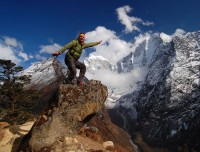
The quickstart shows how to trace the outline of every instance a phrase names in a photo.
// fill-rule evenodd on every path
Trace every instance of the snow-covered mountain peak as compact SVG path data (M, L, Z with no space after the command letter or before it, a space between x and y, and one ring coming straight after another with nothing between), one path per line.
M138 47L135 48L133 52L132 52L117 63L118 72L129 72L132 70L134 70L140 68L149 67L150 65L155 59L157 55L155 55L161 53L160 50L165 51L164 47L165 49L171 41L171 37L163 33L160 34L156 33L155 33L151 35L147 34L143 37L139 39L142 39L143 40L139 42L141 43L136 42L138 46Z
M66 74L66 70L61 64L61 63L54 58L48 58L48 59L41 62L37 62L33 64L28 68L21 72L23 73L20 74L25 75L31 75L31 83L25 87L35 86L35 89L39 89L50 84L58 79L58 77L64 76L65 72Z
M91 54L88 59L89 60L101 60L108 61L108 60L101 56L96 56L92 54Z
M39 62L33 63L30 67L26 69L22 72L25 76L26 73L27 75L30 74L31 75L38 71L42 71L46 69L47 69L47 67L51 66L53 64L54 58L49 58L45 60L41 62Z
M86 65L87 69L87 70L91 71L103 69L111 69L112 67L112 66L109 62L108 60L101 56L90 55L90 57L89 57L84 60L84 64Z
M124 96L121 96L114 111L114 119L117 120L123 119L123 124L121 125L126 129L134 136L133 129L135 124L139 124L142 134L153 144L158 143L158 145L163 144L172 144L173 147L176 140L177 144L181 138L185 140L183 141L192 147L196 146L196 149L199 149L200 145L198 138L199 136L199 130L200 122L198 118L200 109L200 63L200 31L186 33L182 30L178 29L174 35L170 36L162 33L158 36L152 36L148 41L144 41L136 48L134 52L119 62L118 67L121 73L128 72L132 69L139 68L146 66L148 70L145 78L143 82L138 84L137 88L133 90L133 92ZM115 118L117 114L119 117Z
M161 33L160 36L164 43L170 43L172 41L172 37L164 33Z

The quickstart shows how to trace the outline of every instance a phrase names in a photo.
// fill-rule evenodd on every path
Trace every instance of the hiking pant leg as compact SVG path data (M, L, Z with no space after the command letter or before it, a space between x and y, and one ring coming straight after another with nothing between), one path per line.
M75 60L69 58L65 58L65 63L70 71L69 75L68 76L69 81L71 81L75 79L77 72L75 62L77 61L73 61Z
M82 82L85 75L86 71L86 67L84 63L77 61L75 63L76 68L80 69L80 71L78 79L79 83L81 80Z

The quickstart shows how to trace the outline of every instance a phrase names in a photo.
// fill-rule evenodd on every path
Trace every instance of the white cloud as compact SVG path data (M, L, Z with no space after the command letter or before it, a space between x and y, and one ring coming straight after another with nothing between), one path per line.
M108 60L111 64L116 64L117 60L118 61L127 55L131 52L131 43L125 42L127 41L122 40L116 36L115 32L105 28L106 27L99 26L93 31L86 33L86 41L92 42L93 41L98 41L102 40L102 44L99 45L95 47L96 50L92 54L96 56L102 56Z
M15 63L18 64L23 61L27 61L29 58L28 54L26 54L23 50L23 45L18 41L14 38L13 38L6 36L1 38L0 39L0 57L1 59L10 60Z
M181 37L185 35L187 33L185 31L181 29L177 29L173 35L171 36L175 37L173 36L177 36Z
M94 41L98 41L103 40L103 42L105 42L111 39L113 39L117 38L116 33L114 31L107 29L106 28L102 26L98 26L94 31L87 32L86 35L86 40L85 40L86 42L91 40Z
M33 55L30 55L29 57L30 59L34 58Z
M139 36L135 37L133 42L127 42L123 40L116 36L115 32L100 26L93 31L86 33L86 40L90 42L95 40L96 41L102 40L103 43L95 47L95 52L90 53L90 56L94 55L95 56L101 56L108 60L112 65L114 65L120 60L135 50L135 48L139 46L143 41L147 41L150 37L150 33L148 33L140 34ZM148 72L148 68L137 68L139 69L134 69L134 71L123 73L114 72L110 70L105 70L99 69L91 73L87 72L86 75L87 78L92 79L100 80L101 82L110 88L129 88L130 86L134 86L135 83L139 81L143 81L145 77Z
M21 51L19 51L18 56L22 57L24 60L25 61L27 61L29 58L27 54Z
M0 58L2 59L9 60L13 60L11 61L17 64L19 64L22 60L17 57L14 50L10 47L8 46L3 45L5 44L0 44Z
M142 22L142 24L146 26L150 26L154 25L154 23L149 21L145 21L147 22Z
M2 38L4 39L4 44L8 46L11 46L16 48L23 49L23 48L22 44L15 39L16 38L12 38L10 37L6 36Z
M148 69L144 68L139 68L127 73L119 73L108 70L99 70L95 71L93 75L89 73L86 73L86 77L90 79L94 79L99 80L104 84L110 88L127 88L134 85L137 81L143 81L147 73Z
M121 24L125 25L125 32L128 33L132 32L133 31L140 31L140 29L137 24L139 24L139 23L145 26L149 26L155 24L152 22L148 22L150 21L145 22L140 18L132 16L130 16L126 15L132 11L132 8L130 6L126 5L125 6L117 8L116 11L118 16L118 20L122 23Z
M35 57L36 59L41 60L46 60L46 57L39 55L41 54L36 54Z
M54 44L48 45L44 45L40 46L41 50L40 49L40 53L49 53L50 54L59 50L61 47L59 44L55 43Z

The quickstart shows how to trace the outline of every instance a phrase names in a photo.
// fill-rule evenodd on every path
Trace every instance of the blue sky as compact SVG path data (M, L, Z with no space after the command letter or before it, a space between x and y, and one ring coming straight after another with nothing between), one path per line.
M22 0L2 0L0 4L0 58L5 59L11 59L16 63L26 68L36 61L40 61L51 56L50 53L57 50L65 44L75 38L82 31L86 33L86 41L94 41L103 40L101 48L96 47L83 54L82 59L87 56L91 52L101 49L107 50L107 54L110 50L114 50L113 54L119 54L118 56L126 56L130 50L131 43L140 35L150 31L155 32L163 32L171 36L177 29L181 29L187 32L190 32L199 30L200 20L200 1L198 0L140 0L103 0L99 1L91 0L36 0L32 1ZM62 62L64 55L57 57ZM118 59L117 57L113 62L114 64ZM102 53L98 53L101 55L106 53ZM106 56L109 60L109 55ZM118 49L114 47L117 45Z

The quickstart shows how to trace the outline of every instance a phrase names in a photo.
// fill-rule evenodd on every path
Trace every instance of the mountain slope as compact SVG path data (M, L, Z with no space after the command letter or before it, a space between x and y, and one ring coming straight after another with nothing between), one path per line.
M43 88L45 86L49 85L54 82L58 81L61 77L63 78L66 72L66 69L54 58L50 58L46 60L43 60L45 61L35 63L28 68L23 71L22 74L23 75L31 75L31 83L27 86L25 87L33 87L37 90L39 90Z
M141 67L147 65L149 70L144 81L137 84L138 86L132 94L125 95L119 100L119 104L116 105L116 109L111 110L110 113L112 120L126 129L134 136L135 129L137 128L142 132L143 136L149 143L157 145L163 145L172 148L176 148L176 146L180 144L187 144L191 147L198 149L200 144L198 138L200 131L199 132L200 123L199 119L200 113L199 111L200 105L200 41L200 31L189 33L181 35L174 35L168 42L164 41L162 35L156 38L158 43L150 57L151 61L146 59L145 49L140 49L140 57L142 53L142 62L138 62L128 67L134 68L135 65ZM135 54L133 59L137 58L137 48ZM141 44L140 48L145 48L143 44ZM124 59L120 62L128 61ZM176 141L177 145L173 143ZM123 103L129 103L128 105Z

